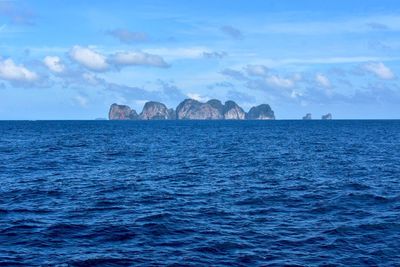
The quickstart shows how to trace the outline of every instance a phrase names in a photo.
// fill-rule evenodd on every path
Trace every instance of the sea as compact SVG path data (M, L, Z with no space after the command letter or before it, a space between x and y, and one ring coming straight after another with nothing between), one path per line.
M0 121L0 266L400 266L400 120L337 120L325 121L277 120L273 121Z

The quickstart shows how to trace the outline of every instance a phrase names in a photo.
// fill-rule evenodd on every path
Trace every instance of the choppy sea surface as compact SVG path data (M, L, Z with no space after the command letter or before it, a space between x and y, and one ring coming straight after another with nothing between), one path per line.
M12 122L2 121L0 125L0 266L157 266L164 265L223 266L337 266L400 266L400 121L26 121Z

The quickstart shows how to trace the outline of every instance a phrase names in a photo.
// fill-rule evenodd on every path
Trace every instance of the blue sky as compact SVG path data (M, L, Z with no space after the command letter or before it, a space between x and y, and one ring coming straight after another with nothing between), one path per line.
M396 1L304 1L240 0L186 1L180 0L160 1L10 1L0 0L0 119L91 119L107 116L109 105L115 102L129 105L140 112L144 103L149 100L161 101L174 108L183 98L234 100L247 110L252 106L263 103L269 103L279 119L299 119L306 113L312 113L315 119L329 112L337 119L365 118L376 119L400 119L400 90L398 76L400 72L400 3Z

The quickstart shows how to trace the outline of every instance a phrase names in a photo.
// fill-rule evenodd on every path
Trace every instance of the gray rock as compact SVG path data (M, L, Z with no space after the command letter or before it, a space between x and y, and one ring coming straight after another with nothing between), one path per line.
M140 117L141 120L165 120L174 119L175 117L173 109L168 109L163 103L152 101L146 103L145 104L141 113L139 117Z
M224 106L223 107L223 113L224 119L229 120L243 120L246 118L246 114L242 108L233 101L226 101Z
M209 105L217 110L222 114L224 113L224 106L221 102L221 101L216 99L212 99L208 101L205 103L209 104Z
M223 119L223 116L219 110L215 107L208 103L202 103L196 100L192 99L186 99L177 106L176 111L176 118L184 120L214 120Z
M327 114L322 116L321 119L324 120L332 120L332 116L331 113L329 113Z
M108 114L109 120L131 120L138 119L138 115L136 111L132 109L128 106L124 105L119 105L115 103L110 106L109 115Z
M275 118L274 112L268 104L262 104L255 107L252 107L247 114L246 119L253 120L274 120Z
M311 113L308 113L301 119L306 120L312 120L312 116Z

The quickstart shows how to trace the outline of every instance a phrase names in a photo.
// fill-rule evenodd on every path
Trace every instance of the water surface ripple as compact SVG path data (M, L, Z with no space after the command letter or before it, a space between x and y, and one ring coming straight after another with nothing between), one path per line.
M302 266L400 266L400 121L172 121L21 121L0 123L0 266L138 266L183 264L197 266L279 266L283 265Z

